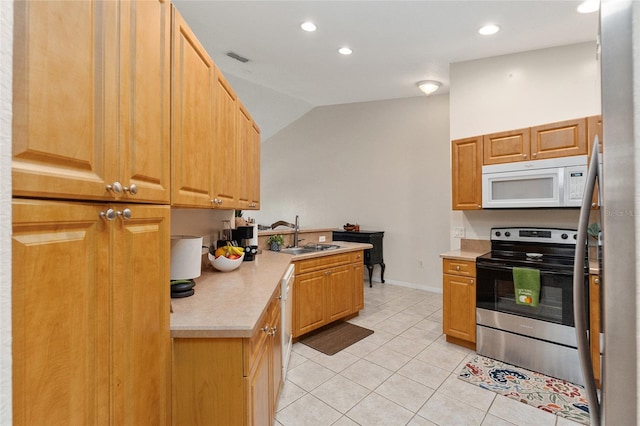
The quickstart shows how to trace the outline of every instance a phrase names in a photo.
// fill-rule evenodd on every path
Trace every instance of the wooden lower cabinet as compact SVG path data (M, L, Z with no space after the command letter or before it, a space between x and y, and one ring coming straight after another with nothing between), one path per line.
M100 204L13 199L13 222L12 249L13 421L15 425L56 424L77 424L166 425L170 418L169 253L170 237L170 210L168 206ZM116 212L129 208L132 216L127 221L118 217L110 221L100 217L111 208Z
M282 359L280 289L279 285L260 323L252 338L173 338L172 425L273 425L282 378Z
M475 262L471 261L452 259L443 259L443 332L446 336L447 341L475 349L476 335L476 297L475 274Z
M363 269L363 251L345 253L295 262L296 276L293 288L293 338L298 337L332 322L358 312L364 306Z

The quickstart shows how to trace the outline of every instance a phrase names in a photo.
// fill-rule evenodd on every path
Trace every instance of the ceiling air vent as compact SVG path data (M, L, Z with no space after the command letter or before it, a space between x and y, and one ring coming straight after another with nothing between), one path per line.
M227 57L228 56L234 59L243 63L245 63L249 61L250 60L246 58L239 55L234 52L231 51L227 53Z

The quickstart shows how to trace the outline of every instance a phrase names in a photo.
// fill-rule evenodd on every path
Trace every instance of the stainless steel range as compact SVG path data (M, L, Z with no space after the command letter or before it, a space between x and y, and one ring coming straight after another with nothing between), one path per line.
M578 384L583 383L579 362L574 324L573 291L573 268L576 243L576 230L543 228L493 228L491 232L491 252L476 258L477 284L477 353L482 355ZM523 268L529 271L539 271L539 300L536 306L516 303L513 268ZM585 257L584 278L586 301L588 297L588 259Z

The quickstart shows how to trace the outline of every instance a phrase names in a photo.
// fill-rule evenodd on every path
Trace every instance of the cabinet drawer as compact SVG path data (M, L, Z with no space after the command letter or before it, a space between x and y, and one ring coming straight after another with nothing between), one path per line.
M333 267L350 263L352 254L353 253L350 252L344 253L298 261L295 262L295 271L296 275Z
M449 274L476 277L475 261L468 261L456 259L443 259L443 274Z
M363 251L356 251L358 252L354 252L350 253L350 263L362 263L364 258L364 256Z

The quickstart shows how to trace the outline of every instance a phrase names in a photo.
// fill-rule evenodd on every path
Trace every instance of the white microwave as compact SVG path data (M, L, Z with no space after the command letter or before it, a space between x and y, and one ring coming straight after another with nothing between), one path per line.
M545 208L568 207L580 207L586 183L587 169L587 155L567 157L483 166L482 171L482 196L483 208Z

